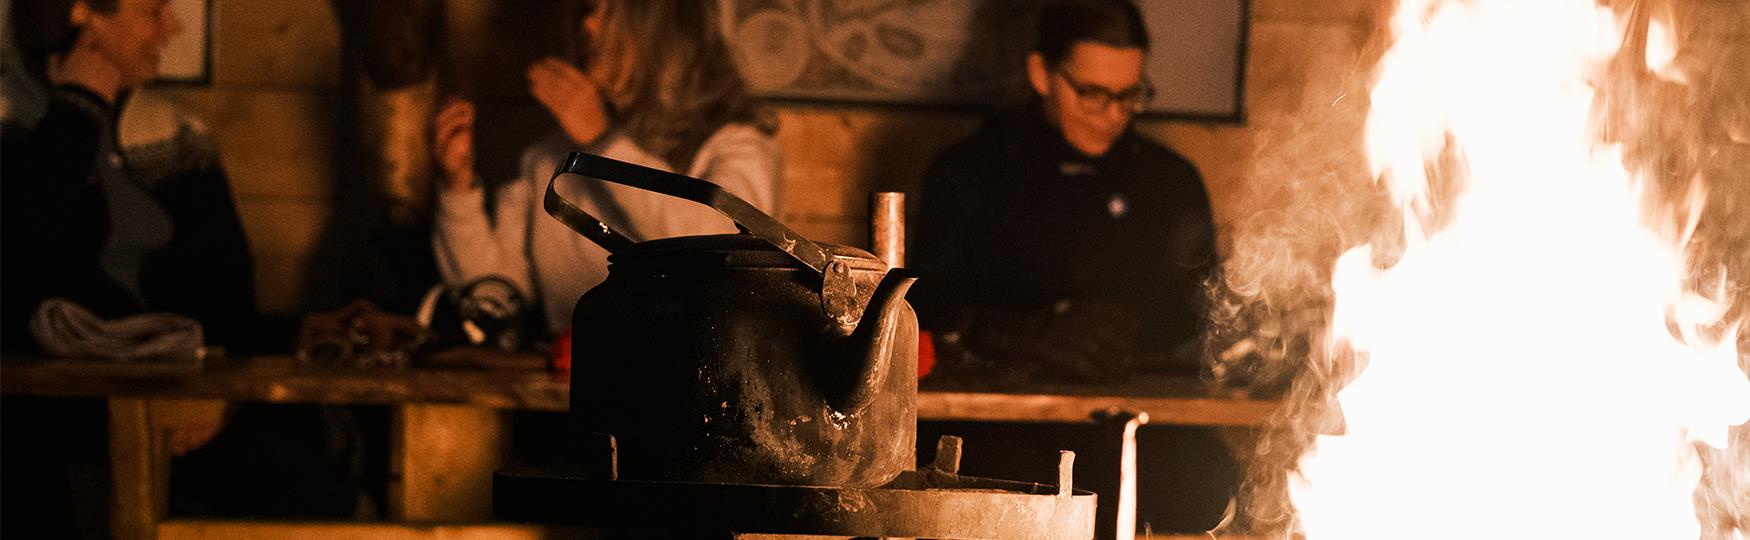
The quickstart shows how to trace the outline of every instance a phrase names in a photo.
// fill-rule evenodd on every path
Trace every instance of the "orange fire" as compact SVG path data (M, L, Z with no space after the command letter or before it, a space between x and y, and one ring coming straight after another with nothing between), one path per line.
M1739 369L1736 342L1723 280L1696 286L1683 251L1704 209L1702 183L1695 183L1684 206L1659 209L1645 199L1650 185L1625 167L1621 147L1603 142L1596 113L1601 66L1621 51L1627 23L1592 0L1463 1L1404 0L1391 22L1395 43L1380 62L1366 134L1369 160L1404 212L1402 245L1361 246L1340 257L1333 276L1332 341L1353 350L1360 372L1339 394L1345 433L1320 436L1289 483L1301 530L1309 540L1389 538L1697 538L1701 533L1694 504L1701 468L1696 441L1724 448L1727 429L1750 419L1750 379ZM1663 79L1681 82L1667 64L1675 53L1665 22L1655 20L1647 33L1645 68Z

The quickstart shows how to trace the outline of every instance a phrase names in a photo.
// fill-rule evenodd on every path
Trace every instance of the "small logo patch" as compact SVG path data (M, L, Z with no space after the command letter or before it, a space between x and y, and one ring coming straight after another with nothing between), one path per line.
M1118 193L1114 193L1108 200L1107 209L1110 215L1115 219L1123 218L1127 215L1129 210L1128 203L1122 194Z

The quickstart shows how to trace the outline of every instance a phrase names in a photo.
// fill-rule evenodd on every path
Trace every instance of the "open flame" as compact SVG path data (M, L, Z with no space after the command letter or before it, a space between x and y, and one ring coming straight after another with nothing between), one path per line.
M1391 23L1396 42L1381 60L1367 125L1367 150L1375 172L1404 211L1402 245L1359 246L1338 259L1332 283L1336 296L1330 340L1354 351L1355 377L1339 394L1344 433L1320 436L1289 483L1301 530L1311 540L1387 538L1696 538L1702 533L1693 502L1701 469L1696 440L1724 448L1727 428L1750 420L1750 381L1739 367L1723 278L1697 285L1684 254L1706 197L1698 181L1679 208L1657 208L1644 199L1651 188L1624 166L1621 146L1603 142L1596 116L1600 67L1620 52L1627 24L1593 0L1463 1L1404 0ZM1648 32L1644 68L1667 81L1682 82L1668 64L1675 54L1667 24L1656 21Z

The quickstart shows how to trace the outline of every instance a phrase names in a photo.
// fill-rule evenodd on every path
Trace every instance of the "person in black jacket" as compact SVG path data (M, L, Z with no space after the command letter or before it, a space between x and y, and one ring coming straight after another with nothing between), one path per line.
M1105 380L1135 371L1196 370L1205 303L1200 285L1216 268L1214 230L1209 203L1199 172L1183 157L1132 130L1129 123L1153 92L1141 70L1148 39L1133 7L1111 1L1049 4L1041 21L1039 49L1029 56L1027 71L1037 99L989 120L976 134L938 154L924 181L916 267L923 277L912 294L925 325L954 348L1001 362L997 369L1034 371L1050 379ZM945 370L953 372L955 358L943 358Z
M9 353L41 353L29 330L32 316L47 299L65 298L106 319L146 313L174 313L200 322L206 343L234 354L256 352L260 341L251 253L217 152L198 121L132 91L156 77L162 48L181 28L165 0L17 0L11 3L12 33L34 79L48 84L39 116L9 116L0 129L0 317L0 345ZM245 404L223 412L215 407L178 409L201 412L173 433L172 506L208 513L352 515L354 490L326 453L323 418L316 409ZM1 406L0 537L103 537L107 469L106 410L103 400L7 397ZM124 118L134 119L136 129L120 129Z
M989 119L976 134L938 154L924 179L914 267L921 277L910 296L937 347L933 377L943 384L991 387L1020 382L1110 382L1139 372L1198 372L1206 307L1202 285L1218 267L1211 209L1199 172L1184 157L1136 132L1130 122L1153 95L1143 70L1149 40L1140 12L1126 0L1075 0L1046 3L1039 20L1037 45L1027 59L1026 74L1036 97L1023 107ZM1150 426L1141 432L1139 519L1157 530L1204 531L1219 522L1238 477L1234 460L1209 430ZM1092 472L1117 460L1106 440L1116 434L1057 426L923 423L918 440L933 445L935 432L964 435L968 449L963 472L1050 482L1057 449L1094 454L1078 461L1078 470ZM1101 492L1101 505L1111 504L1115 491L1097 475L1084 485ZM980 447L1003 452L980 463Z
M5 125L3 175L4 262L4 335L7 349L29 348L28 319L43 300L63 296L107 319L150 311L179 313L201 322L208 343L239 351L251 347L256 312L252 260L224 171L199 124L179 123L161 138L124 151L116 128L129 90L156 76L157 50L180 28L159 0L110 1L107 14L100 2L70 2L66 9L90 28L47 74L53 84L45 114L32 125Z

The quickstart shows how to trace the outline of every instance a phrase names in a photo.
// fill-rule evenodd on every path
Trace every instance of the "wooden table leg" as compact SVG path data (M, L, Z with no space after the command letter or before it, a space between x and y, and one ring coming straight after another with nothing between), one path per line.
M492 472L501 466L506 443L506 428L501 411L483 407L459 405L405 404L396 409L391 446L393 475L389 491L391 519L410 522L454 522L491 520L492 515Z
M114 397L109 400L109 424L113 493L111 524L114 537L120 539L156 539L158 521L163 517L167 494L168 459L161 439L152 427L147 399Z

